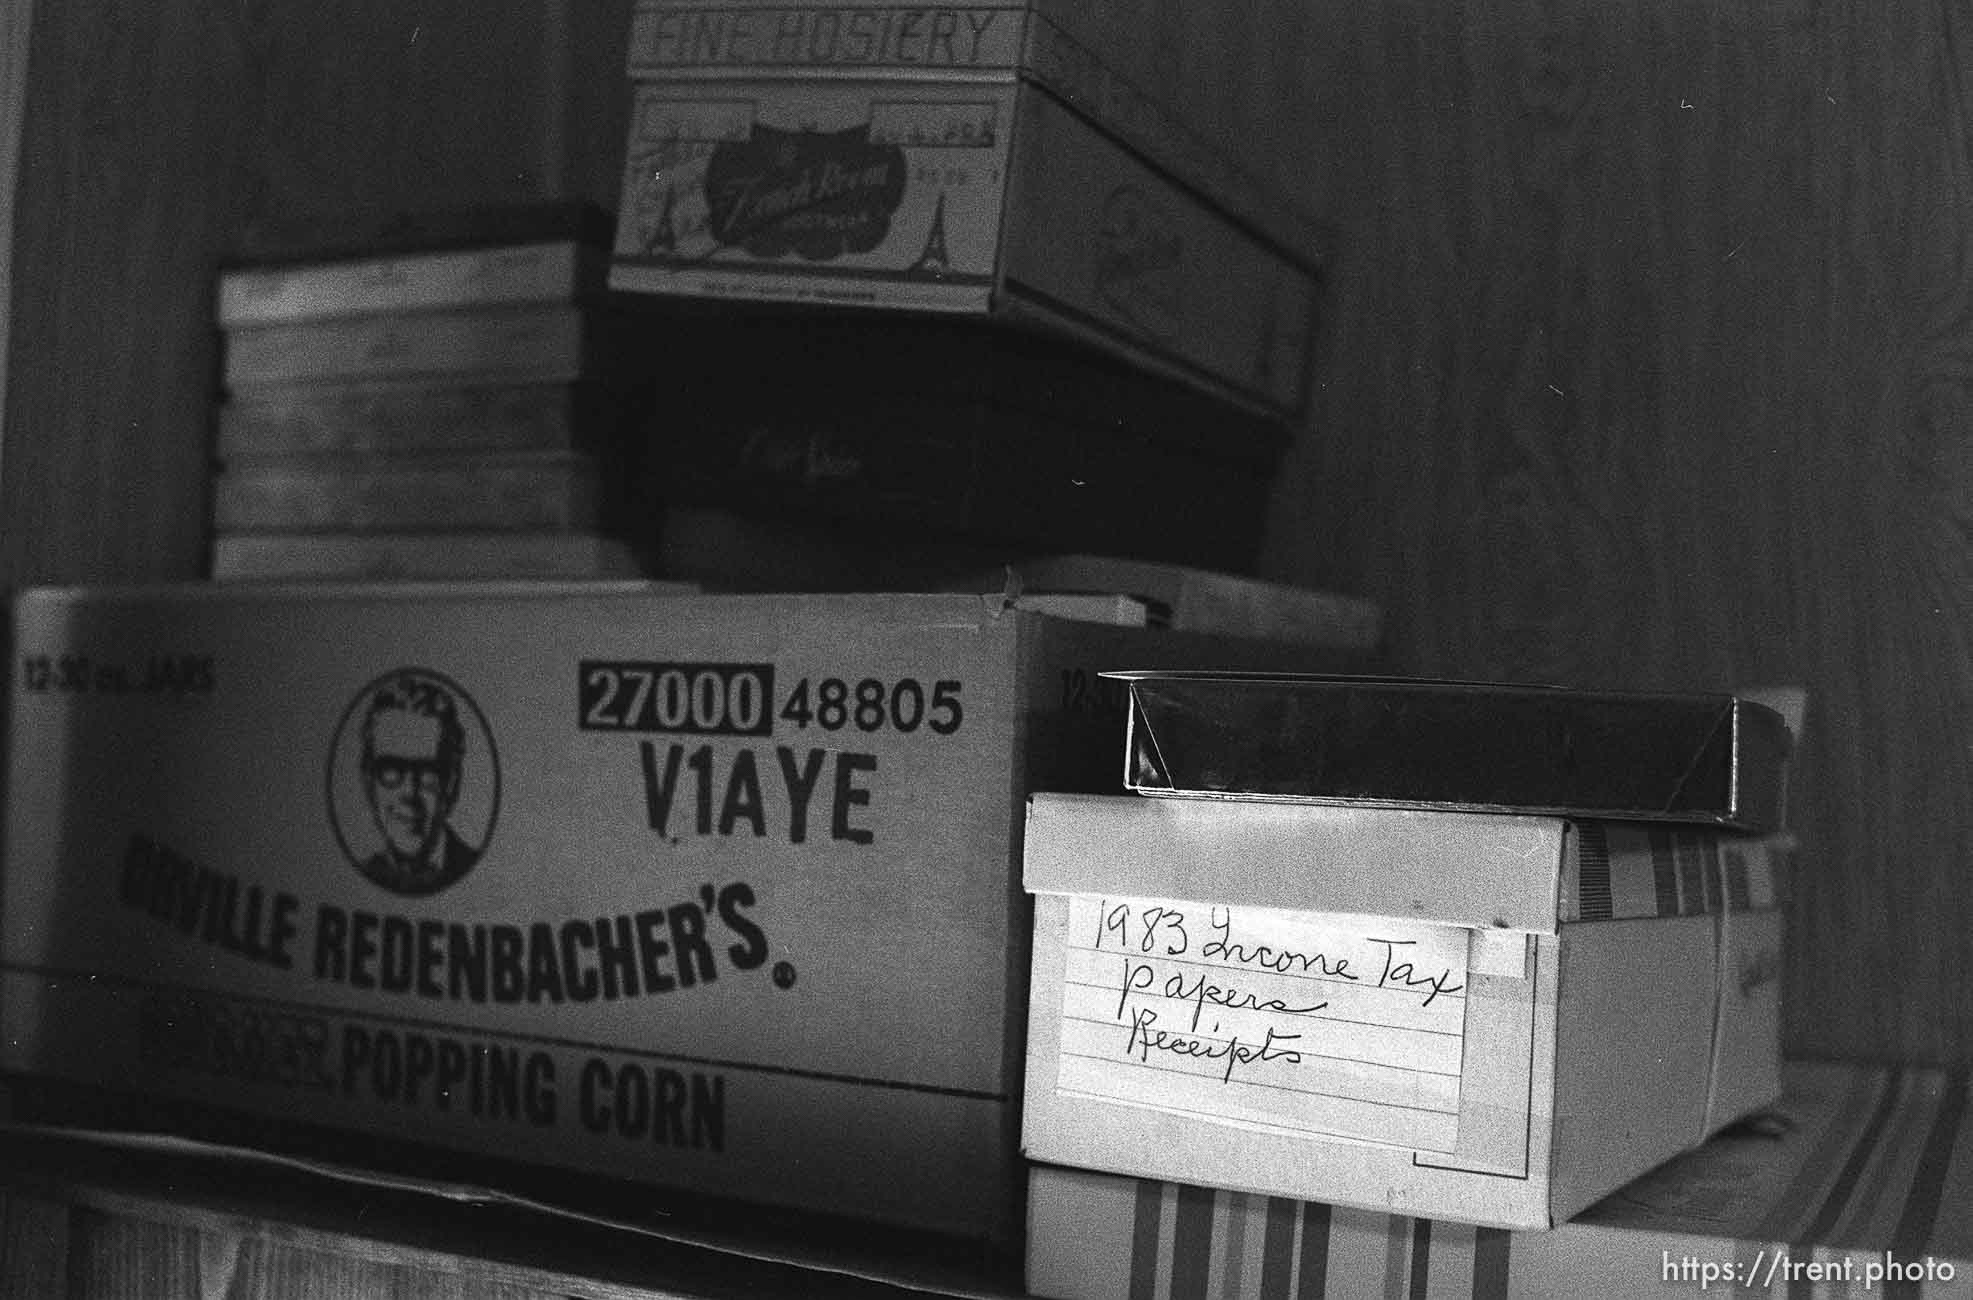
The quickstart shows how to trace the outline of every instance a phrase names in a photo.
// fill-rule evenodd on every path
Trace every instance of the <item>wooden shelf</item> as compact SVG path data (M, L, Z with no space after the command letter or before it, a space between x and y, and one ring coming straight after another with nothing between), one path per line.
M863 1259L824 1243L671 1226L656 1218L648 1228L485 1193L334 1176L297 1164L232 1154L118 1144L50 1130L0 1129L0 1294L64 1300L312 1296L471 1296L710 1300L767 1296L834 1298L938 1296L1013 1298L1020 1294L1015 1279L989 1277L934 1259Z

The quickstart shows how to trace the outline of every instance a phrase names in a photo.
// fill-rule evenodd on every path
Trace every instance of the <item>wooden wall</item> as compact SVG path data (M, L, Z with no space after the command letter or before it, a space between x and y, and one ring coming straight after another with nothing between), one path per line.
M33 8L30 0L0 6L0 414L4 414L4 399L7 388L10 317L5 305L11 301L13 280L12 232L27 77L29 38ZM0 438L0 475L4 475L4 438Z
M192 578L203 566L209 425L217 353L209 303L216 264L248 231L370 208L391 210L583 195L609 197L622 147L621 71L630 0L250 0L228 5L182 0L73 0L36 13L20 153L4 471L0 476L0 584Z
M1790 681L1810 688L1810 714L1794 797L1803 845L1794 882L1786 992L1787 1043L1798 1052L1965 1063L1973 1058L1973 297L1973 199L1967 90L1973 8L1957 3L1512 0L1384 0L1324 8L1312 163L1297 174L1339 232L1314 423L1280 484L1266 561L1270 573L1357 590L1384 601L1405 663L1419 673L1648 688L1707 688Z
M1300 130L1271 123L1281 175L1337 229L1314 421L1285 468L1271 525L1268 572L1375 595L1389 608L1398 651L1418 672L1646 687L1806 683L1813 702L1797 790L1802 838L1787 986L1789 1043L1795 1051L1973 1062L1973 842L1973 556L1973 318L1969 318L1968 6L1939 0L1887 7L1854 0L1372 0L1298 8L1289 26L1313 62ZM213 347L207 298L216 257L250 222L360 202L460 202L611 191L620 124L607 124L629 0L244 0L71 0L36 7L19 179L0 476L0 582L170 578L200 570Z

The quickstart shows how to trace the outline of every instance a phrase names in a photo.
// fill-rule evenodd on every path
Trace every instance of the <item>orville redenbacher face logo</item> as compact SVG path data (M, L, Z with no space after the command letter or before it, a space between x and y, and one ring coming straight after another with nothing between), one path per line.
M373 882L399 895L434 895L464 877L484 855L498 815L500 772L491 730L477 705L457 683L428 669L406 667L380 676L362 688L347 706L334 732L327 772L328 818L349 863Z

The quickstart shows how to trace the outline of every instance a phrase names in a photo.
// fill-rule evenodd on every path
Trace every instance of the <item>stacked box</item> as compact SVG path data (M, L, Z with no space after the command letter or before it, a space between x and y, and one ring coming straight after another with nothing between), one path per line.
M1283 425L1078 348L1011 336L973 322L798 309L766 304L699 304L644 300L651 319L680 325L641 366L648 470L643 499L691 509L726 509L874 537L979 548L995 559L1038 551L1094 551L1228 568L1247 568L1258 553L1273 469L1290 436Z
M220 278L219 320L225 332L227 397L218 410L215 572L221 576L621 576L669 566L660 552L667 512L715 509L951 549L969 547L992 559L1037 551L1081 549L1242 569L1257 553L1272 469L1289 436L1283 424L1079 348L1018 338L962 321L851 317L774 307L658 302L601 291L602 251L589 232L529 239L489 216L511 243L430 245L450 228L436 224L423 243L394 249L382 235L370 254L230 267Z
M1032 1294L1052 1300L1219 1296L1239 1300L1390 1294L1475 1296L1690 1295L1704 1291L1765 1296L1884 1294L1935 1297L1973 1295L1973 1220L1965 1171L1973 1161L1973 1139L1963 1123L1967 1086L1962 1072L1830 1062L1789 1062L1777 1105L1754 1122L1722 1133L1550 1231L1517 1232L1428 1217L1041 1166L1031 1171L1027 1282Z
M1131 698L1130 781L1165 797L1037 795L1030 801L1024 882L1037 897L1023 1149L1047 1163L1509 1228L1547 1228L1774 1098L1778 1087L1780 917L1773 882L1775 798L1787 734L1778 716L1745 701L1728 701L1727 779L1709 787L1722 700L1441 686L1460 706L1458 727L1411 698L1420 683L1210 674L1121 674ZM1655 782L1662 749L1693 806L1666 800ZM1461 728L1486 737L1469 766ZM1233 718L1220 705L1230 684L1245 707ZM1779 733L1780 749L1744 743L1754 733ZM1592 737L1623 761L1606 763L1588 751ZM1723 812L1712 796L1747 795Z
M665 489L653 498L677 507L733 509L768 519L806 521L819 527L893 546L900 540L972 550L995 562L1062 547L1102 548L1148 560L1178 560L1228 567L1249 565L1261 545L1268 477L1253 461L1209 457L1150 444L1126 445L1115 436L1049 419L1013 418L984 409L888 404L880 408L807 412L792 418L737 419L700 437L683 439L655 470Z
M1192 14L1173 4L1138 10L1037 0L935 9L806 0L638 0L627 44L632 109L609 285L627 295L675 303L794 306L796 317L745 319L728 350L782 381L772 388L743 376L706 394L664 382L653 406L719 411L717 424L655 460L666 501L771 516L793 513L870 534L887 530L999 549L993 558L1093 552L1248 573L1257 559L1272 475L1306 402L1321 234L1259 177L1279 164L1264 142L1270 119L1233 89L1262 69L1301 76L1282 50L1306 30L1283 11Z
M218 278L217 320L224 335L224 400L219 407L213 503L215 577L634 577L639 565L618 532L609 485L622 477L623 382L610 354L623 327L599 306L607 223L597 214L553 208L538 212L531 228L503 229L504 243L466 234L445 245L230 266Z
M1227 115L1229 89L1261 66L1293 67L1274 47L1295 25L1238 23L1165 5L1150 11L1037 0L937 9L902 9L868 0L826 5L778 0L639 0L627 60L634 96L611 284L634 292L798 301L1003 318L1070 336L1260 410L1294 413L1305 403L1320 234L1255 176L1273 162L1253 152L1261 133Z
M1254 579L1193 566L1147 563L1100 555L1064 554L1031 557L998 570L946 580L950 589L1036 593L1125 592L1146 603L1148 616L1155 624L1182 630L1208 630L1288 641L1312 639L1324 644L1347 643L1368 653L1382 645L1382 611L1373 602L1328 591Z
M960 327L822 318L776 310L697 311L678 303L641 311L622 300L364 314L228 328L228 399L220 408L214 515L220 576L268 575L281 555L305 558L309 572L350 576L562 576L634 574L630 551L660 567L661 511L718 509L1004 555L1073 547L1240 568L1257 553L1272 466L1287 437L1280 425L1207 401L1177 386L1078 354L1017 347ZM450 252L228 276L224 319L239 321L337 303L356 309L363 284L387 279L409 304L435 296L427 281L469 259ZM543 257L540 246L481 257ZM456 275L438 287L459 292L469 278Z

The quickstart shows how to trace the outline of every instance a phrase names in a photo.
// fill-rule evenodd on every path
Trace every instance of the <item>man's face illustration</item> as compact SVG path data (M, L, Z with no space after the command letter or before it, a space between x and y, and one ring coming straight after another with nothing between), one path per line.
M373 816L392 854L400 860L430 861L455 797L457 774L443 756L441 723L436 718L400 709L387 709L375 715L366 778Z

